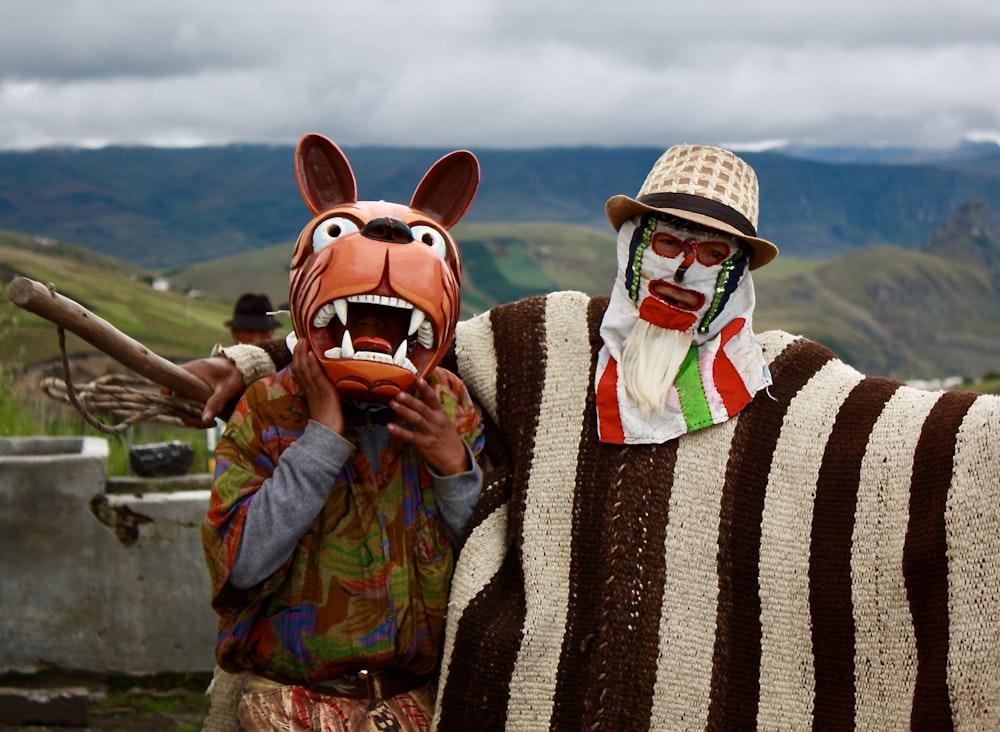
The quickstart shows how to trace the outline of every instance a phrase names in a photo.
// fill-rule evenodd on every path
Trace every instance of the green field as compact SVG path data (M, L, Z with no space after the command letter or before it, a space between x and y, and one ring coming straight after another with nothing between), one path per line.
M817 340L866 373L904 379L964 376L970 381L1000 372L1000 290L987 269L968 262L890 246L870 246L831 260L806 260L783 256L753 273L757 294L754 329L781 329ZM0 232L0 364L16 371L54 361L60 355L54 324L11 304L6 296L6 283L17 274L47 284L162 357L179 362L206 355L215 343L229 341L224 322L230 317L235 297L246 291L265 292L276 305L285 300L291 244L161 272L147 272L125 262L70 245L56 244L19 234ZM463 253L463 317L469 317L501 303L556 290L578 290L592 295L609 293L615 275L614 236L600 230L559 223L476 224L459 224L453 231ZM70 334L66 346L72 356L99 350ZM153 286L159 278L170 283L167 291Z

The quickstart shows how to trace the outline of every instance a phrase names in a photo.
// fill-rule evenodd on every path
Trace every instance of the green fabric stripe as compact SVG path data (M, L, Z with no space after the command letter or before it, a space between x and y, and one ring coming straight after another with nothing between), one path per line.
M713 423L698 366L698 358L697 347L691 346L680 368L675 381L678 392L682 412L689 430L697 429Z

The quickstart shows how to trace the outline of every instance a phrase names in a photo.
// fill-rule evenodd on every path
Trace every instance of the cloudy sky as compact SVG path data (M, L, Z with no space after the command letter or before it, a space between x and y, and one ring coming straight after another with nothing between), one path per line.
M322 132L342 144L504 148L558 145L668 145L678 142L716 143L745 149L770 143L907 145L948 148L967 138L1000 140L1000 3L995 0L696 0L325 0L0 0L0 149L27 149L52 145L148 144L173 146L249 142L292 143L306 131Z

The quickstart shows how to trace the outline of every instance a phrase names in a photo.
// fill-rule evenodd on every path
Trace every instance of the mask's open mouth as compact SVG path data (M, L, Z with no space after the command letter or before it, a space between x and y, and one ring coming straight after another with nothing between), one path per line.
M322 306L313 317L311 339L314 346L326 359L353 359L396 365L414 374L419 371L410 359L416 349L433 350L435 345L433 324L423 311L401 298L381 295L363 294L336 299Z
M700 292L679 287L663 280L655 280L649 284L650 293L662 302L679 309L691 311L697 311L703 306L705 298Z

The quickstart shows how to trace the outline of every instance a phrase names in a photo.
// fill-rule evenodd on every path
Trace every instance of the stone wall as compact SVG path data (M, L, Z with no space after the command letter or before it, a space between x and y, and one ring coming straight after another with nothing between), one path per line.
M106 479L107 441L98 437L58 438L39 437L0 439L0 673L36 673L53 670L138 675L168 672L193 673L212 671L216 618L209 605L209 584L200 542L200 525L209 501L209 474L170 479Z

